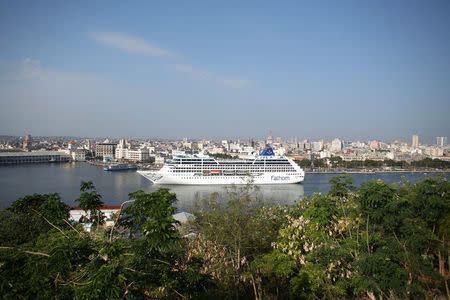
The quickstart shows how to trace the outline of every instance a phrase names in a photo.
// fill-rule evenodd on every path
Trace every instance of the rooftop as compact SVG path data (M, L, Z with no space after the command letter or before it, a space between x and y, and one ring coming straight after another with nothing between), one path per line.
M0 152L0 157L16 156L34 156L53 155L68 155L64 152L56 151L39 151L37 152Z

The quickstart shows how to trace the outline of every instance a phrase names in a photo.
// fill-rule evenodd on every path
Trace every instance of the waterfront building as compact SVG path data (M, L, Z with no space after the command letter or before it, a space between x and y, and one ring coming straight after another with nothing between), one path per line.
M111 154L107 154L103 156L103 162L106 163L113 162L114 160L114 156Z
M31 139L31 135L27 134L25 137L25 138L23 142L23 147L24 151L29 151L31 150L31 146L32 142Z
M70 142L69 140L68 146L68 150L71 151L75 151L73 150L77 149L78 146L76 141L72 140Z
M112 143L97 143L95 147L95 153L96 157L103 157L106 155L110 155L114 156L115 154L115 149L117 145L118 144Z
M165 158L162 156L155 156L155 165L163 165L165 162Z
M92 151L93 149L92 143L90 139L86 139L84 143L84 148L89 151Z
M128 149L125 159L133 161L148 161L150 158L150 153L148 149L146 148L142 148L140 149Z
M60 162L69 162L71 158L67 153L59 151L40 151L38 152L0 152L0 164L11 164L34 163L39 163Z
M447 137L436 137L436 142L437 146L441 147L445 147L447 144Z
M72 151L71 152L72 160L75 161L85 161L86 159L86 150L84 149L76 149Z
M412 148L418 148L419 146L419 136L417 135L413 135L412 138Z
M130 145L126 140L122 139L119 142L119 143L115 149L115 156L116 160L125 159L127 158L127 153L130 146Z

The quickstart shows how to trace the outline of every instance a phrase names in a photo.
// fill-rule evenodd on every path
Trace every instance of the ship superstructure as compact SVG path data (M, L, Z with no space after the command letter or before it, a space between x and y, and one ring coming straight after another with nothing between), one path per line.
M203 155L178 155L168 162L158 171L152 171L142 170L137 172L156 184L175 184L198 185L204 184L208 185L225 184L275 184L298 183L304 181L304 171L291 159L284 156L280 156L274 155L273 150L270 148L265 150L258 156L241 160L217 160L211 157Z

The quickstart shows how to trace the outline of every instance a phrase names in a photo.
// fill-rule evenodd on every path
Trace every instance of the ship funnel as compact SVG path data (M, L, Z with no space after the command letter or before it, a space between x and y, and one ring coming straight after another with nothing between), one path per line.
M272 148L269 148L265 149L261 152L260 156L273 156L274 154L273 150Z

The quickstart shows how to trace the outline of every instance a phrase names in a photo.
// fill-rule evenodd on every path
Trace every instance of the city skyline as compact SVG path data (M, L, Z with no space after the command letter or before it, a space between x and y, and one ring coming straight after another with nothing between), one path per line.
M336 137L346 140L398 140L411 143L411 135L418 134L421 143L434 144L437 136L450 136L450 84L450 38L446 33L450 20L447 16L450 6L447 1L436 1L431 4L418 1L363 3L356 1L337 3L330 1L306 4L293 2L275 5L261 2L258 6L233 2L219 4L181 3L176 5L142 2L131 5L127 3L42 1L34 3L0 2L0 31L3 37L0 41L0 135L50 135L176 138L234 138L265 137L271 129L275 136L331 140Z
M9 140L9 138L28 140L36 139L41 140L53 139L71 141L77 141L90 140L103 141L107 140L116 141L125 140L146 141L195 141L213 141L218 142L222 141L241 142L245 143L249 141L257 142L258 141L266 141L268 145L281 142L284 143L290 143L295 141L299 143L306 141L309 142L320 142L333 144L334 142L339 141L339 143L351 143L360 142L369 144L372 142L379 142L387 144L402 143L410 145L414 148L420 146L426 145L430 146L437 145L441 147L447 147L447 137L434 137L430 139L421 137L417 135L413 135L407 139L385 140L377 138L361 139L354 139L350 138L346 139L340 136L327 138L313 138L294 136L273 135L271 131L269 134L265 136L241 137L217 137L213 138L207 137L194 138L190 137L162 138L158 137L144 136L81 136L63 135L59 136L41 135L34 136L28 133L23 135L0 135L0 141L3 139ZM415 145L415 139L417 140Z

